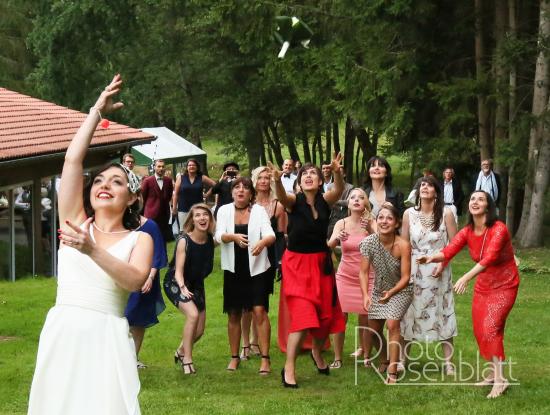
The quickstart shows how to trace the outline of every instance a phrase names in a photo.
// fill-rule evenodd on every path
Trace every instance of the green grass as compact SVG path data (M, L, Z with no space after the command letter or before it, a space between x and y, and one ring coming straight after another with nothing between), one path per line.
M257 373L259 362L258 357L243 363L237 372L231 374L225 370L229 357L226 329L226 317L222 312L222 275L217 258L214 272L207 280L207 325L205 335L197 345L193 355L198 375L185 377L173 363L172 356L179 341L184 317L168 302L167 309L160 317L160 324L147 331L141 358L150 368L139 372L142 386L140 397L143 414L336 414L393 413L423 414L430 413L474 414L491 413L507 414L526 413L537 414L550 413L547 382L550 377L550 365L547 357L550 341L547 331L550 326L548 286L549 250L539 250L521 251L523 274L518 300L509 318L506 334L506 354L516 362L513 373L522 385L512 387L504 397L492 402L484 398L488 390L465 386L385 386L373 371L360 370L357 387L354 383L353 360L347 356L354 350L353 333L354 318L348 326L348 340L345 346L344 367L327 377L316 374L309 356L301 356L298 360L299 390L285 390L281 385L279 373L285 357L276 347L278 288L271 301L273 375L261 378ZM0 282L0 335L14 338L0 341L0 414L25 414L28 395L34 368L39 335L48 309L54 304L56 287L54 278L25 278L14 283ZM454 343L467 362L475 362L477 348L472 334L470 312L471 294L456 297L459 334ZM454 279L473 264L462 252L454 264ZM331 359L331 352L326 352L325 359Z

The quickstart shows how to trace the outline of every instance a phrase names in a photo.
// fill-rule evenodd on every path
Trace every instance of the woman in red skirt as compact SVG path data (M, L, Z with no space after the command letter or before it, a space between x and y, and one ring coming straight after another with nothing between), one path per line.
M496 398L503 394L509 385L503 374L503 362L505 358L503 342L505 322L515 302L519 284L519 275L514 256L510 235L504 223L497 220L495 203L490 195L483 191L474 191L469 200L469 222L440 253L433 256L419 257L417 262L424 263L449 261L467 244L471 258L478 263L455 283L454 288L458 294L464 294L470 280L477 277L474 289L472 308L473 328L481 356L492 362L493 368L491 375L476 385L481 386L492 385L492 389L487 398ZM439 273L438 268L433 273Z
M286 209L289 217L288 236L288 246L283 256L282 265L283 284L282 293L288 306L290 317L290 332L287 343L287 356L285 366L281 372L284 387L296 388L295 363L303 341L308 331L313 335L314 343L311 356L319 373L329 375L329 369L321 354L321 349L329 334L345 331L344 318L338 302L333 267L326 241L331 206L340 198L344 185L340 169L341 154L337 154L330 164L334 179L332 187L323 194L323 177L318 167L306 163L298 173L297 179L302 191L295 195L286 193L280 179L282 173L271 166L272 176L276 183L277 198Z

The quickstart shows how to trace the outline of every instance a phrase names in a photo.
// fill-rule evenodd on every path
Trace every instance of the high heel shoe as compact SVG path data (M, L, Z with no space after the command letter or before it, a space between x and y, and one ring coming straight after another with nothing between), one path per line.
M193 362L185 363L182 362L182 367L184 375L187 375L196 374L196 370L194 368Z
M283 367L281 370L281 375L283 386L286 388L291 388L296 389L298 388L298 384L297 383L291 384L286 382L285 377L285 370Z
M319 368L315 359L313 355L313 353L312 351L310 355L313 361L314 365L317 369L320 374L323 374L328 376L330 373L330 369L328 365L324 368Z
M228 366L226 369L228 371L236 371L238 368L241 360L239 355L232 355L231 357L232 361L233 359L237 360L237 364L235 368L232 368Z
M259 370L259 374L264 376L267 375L271 374L271 370ZM270 361L270 356L268 355L261 355L261 359L265 359L269 361Z
M179 354L179 352L180 351L176 350L174 356L174 363L177 364L179 363L181 365L183 364L183 360L184 356L183 354Z
M249 360L250 348L250 346L242 346L242 350L240 356L240 360L245 361Z

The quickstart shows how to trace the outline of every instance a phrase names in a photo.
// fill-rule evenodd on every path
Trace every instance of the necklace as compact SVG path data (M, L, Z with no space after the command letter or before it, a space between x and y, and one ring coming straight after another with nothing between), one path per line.
M235 210L240 211L244 211L248 209L249 207L249 205L245 205L247 206L241 208L236 206L234 203Z
M104 234L118 234L130 232L130 230L124 229L126 230L120 231L110 231L112 232L105 231L101 229L96 225L95 221L92 223L95 229L96 229L100 232Z
M422 225L425 229L432 229L434 224L434 216L432 212L429 216L424 214L425 213L419 212L419 219Z

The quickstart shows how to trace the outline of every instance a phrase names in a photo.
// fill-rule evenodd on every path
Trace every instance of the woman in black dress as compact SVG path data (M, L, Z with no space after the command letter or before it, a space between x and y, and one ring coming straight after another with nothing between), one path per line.
M231 352L231 361L226 369L233 371L237 369L240 361L239 346L241 335L241 318L243 310L251 310L258 329L259 344L261 355L260 375L270 373L269 349L271 328L267 314L269 306L269 295L272 289L272 280L269 274L270 264L266 248L275 242L275 236L265 209L261 206L253 203L255 192L251 180L241 177L232 182L232 191L233 203L222 206L218 211L215 239L221 244L221 265L224 270L224 312L228 314L228 333Z
M214 245L213 235L215 227L215 222L210 209L206 204L199 203L192 206L183 227L184 233L177 243L174 257L171 268L165 276L164 289L167 296L170 300L186 317L182 339L174 357L175 363L181 363L184 374L195 374L192 357L193 345L203 335L205 327L205 299L204 280L212 271L213 267Z

